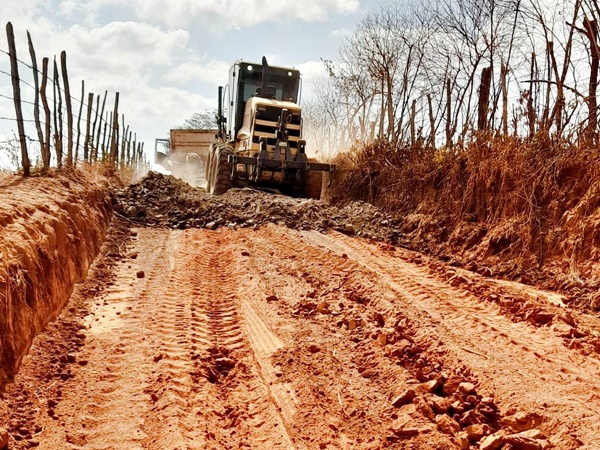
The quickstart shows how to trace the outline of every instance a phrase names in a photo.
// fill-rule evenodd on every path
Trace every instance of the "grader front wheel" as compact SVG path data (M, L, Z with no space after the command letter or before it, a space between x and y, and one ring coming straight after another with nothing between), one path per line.
M233 186L233 181L231 175L232 168L231 163L228 162L228 156L233 155L233 151L227 147L219 147L214 157L214 166L213 181L211 184L211 188L210 193L214 195L222 195Z

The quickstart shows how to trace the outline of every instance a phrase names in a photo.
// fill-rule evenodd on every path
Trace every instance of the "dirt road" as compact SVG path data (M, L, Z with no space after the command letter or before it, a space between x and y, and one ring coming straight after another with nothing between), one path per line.
M558 298L514 283L498 283L441 266L416 254L337 233L324 234L269 225L259 229L177 230L138 228L127 241L115 241L114 268L100 261L61 319L37 339L14 384L7 389L5 415L10 420L11 448L74 449L206 449L249 448L276 449L477 448L493 433L509 448L600 449L600 360L583 345L568 345L580 339L584 342L600 328L595 318L569 315L561 321L561 309L546 300ZM545 326L520 316L514 304L534 302L555 314ZM564 339L565 330L583 335ZM505 308L505 299L512 299L513 308Z

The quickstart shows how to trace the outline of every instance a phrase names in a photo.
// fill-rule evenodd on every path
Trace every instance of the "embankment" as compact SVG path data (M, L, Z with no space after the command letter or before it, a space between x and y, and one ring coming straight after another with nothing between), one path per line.
M331 191L333 203L340 205L359 200L366 201L395 216L399 234L395 243L439 257L455 265L489 276L508 278L564 292L580 307L600 311L600 162L597 148L578 147L564 142L555 142L541 135L527 141L514 138L494 139L484 136L464 148L456 149L435 149L416 146L395 148L380 142L338 157L338 171L335 175Z
M36 177L24 179L19 177L5 179L0 186L0 295L0 388L14 376L35 335L50 321L55 319L66 303L76 283L84 279L90 265L98 253L111 218L112 210L107 185L77 171L68 174L62 173L47 177Z

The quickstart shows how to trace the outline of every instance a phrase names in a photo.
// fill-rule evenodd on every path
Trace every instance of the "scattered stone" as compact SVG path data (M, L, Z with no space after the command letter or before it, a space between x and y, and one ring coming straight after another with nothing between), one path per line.
M358 323L356 319L350 319L348 322L348 330L351 331L355 330L358 327Z
M548 324L550 322L554 319L554 314L550 312L546 311L540 311L535 314L533 318L536 323L544 325L544 324Z
M249 257L250 255L251 254L247 251L242 251L241 254L242 256Z
M210 221L212 222L208 222L205 226L205 228L212 230L216 229L217 227L217 225L215 221Z
M459 390L458 389L458 388L460 384L465 380L455 375L451 375L445 382L443 386L443 394L446 396L450 396Z
M470 448L470 442L468 438L468 434L466 432L462 431L456 436L458 443L461 449L462 450L469 450Z
M473 383L467 382L461 382L458 387L458 391L463 394L466 395L474 394L475 392L475 387Z
M417 391L421 393L433 393L439 388L440 384L438 380L431 380L429 381L421 384L417 387Z
M520 434L509 435L504 438L504 443L513 445L516 449L521 450L542 450L542 443L538 440L519 433Z
M269 302L277 301L279 300L277 296L275 295L270 295L266 297L266 301Z
M163 359L163 354L161 353L162 354L155 355L153 359L154 362L158 362Z
M467 433L468 437L471 442L475 443L481 440L485 436L491 434L492 430L490 426L486 424L473 424L466 427L465 430Z
M480 450L499 450L504 443L504 433L498 433L485 437L480 443Z
M544 439L547 437L538 429L532 429L518 433L519 436L528 437L534 439Z
M2 428L0 428L0 449L3 449L8 447L9 437L8 431Z
M323 300L324 301L319 302L316 309L319 313L325 313L329 312L328 304L327 302Z
M354 235L356 232L354 225L347 223L349 224L345 224L343 230L346 234L350 235Z
M157 394L156 393L152 393L151 396L150 395L152 401L156 403L158 400L159 399Z
M226 368L231 368L235 367L236 363L233 359L225 357L223 357L215 359L215 362L218 366Z
M435 420L438 427L443 433L453 436L457 434L460 430L460 425L454 420L445 414L440 414L435 416Z
M409 417L404 417L396 420L392 425L392 430L394 434L400 437L411 437L419 434L419 428L414 424L413 420Z
M413 400L413 404L415 405L416 410L420 413L425 417L429 419L434 420L435 416L435 414L432 409L423 397L418 396Z
M126 211L126 214L128 218L134 218L137 216L138 212L137 208L136 207L132 205L133 206L129 206Z
M40 444L38 440L34 439L28 439L27 442L30 448L38 447Z
M67 356L67 361L70 363L75 363L76 361L76 355L73 353L69 353L65 356Z
M428 402L436 414L447 414L449 408L451 404L451 399L433 395L428 398Z
M145 272L142 270L140 270L136 272L136 276L139 280L140 279L145 277Z
M513 415L504 417L502 421L503 426L511 429L515 432L520 432L530 430L536 428L541 424L543 420L542 416L534 412L518 412Z
M398 408L406 404L410 403L414 400L416 396L416 392L412 389L408 389L404 391L399 395L392 401L392 405L397 408Z
M311 353L318 353L320 351L320 347L316 345L312 344L313 345L310 345L309 349Z

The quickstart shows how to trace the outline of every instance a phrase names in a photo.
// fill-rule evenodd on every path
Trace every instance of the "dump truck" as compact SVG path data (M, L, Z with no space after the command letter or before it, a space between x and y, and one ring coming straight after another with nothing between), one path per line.
M172 175L182 179L191 185L197 187L204 187L206 183L205 176L205 167L211 144L216 138L217 130L177 129L171 129L169 139L155 139L155 162L169 171Z
M306 156L306 142L303 138L303 125L299 101L301 90L300 72L295 68L270 66L264 56L261 64L241 60L234 62L229 72L229 84L218 88L217 132L215 140L210 144L205 167L206 188L212 194L219 195L234 187L250 186L276 189L285 194L303 197L320 198L325 173L331 173L335 169L333 165L319 162Z

